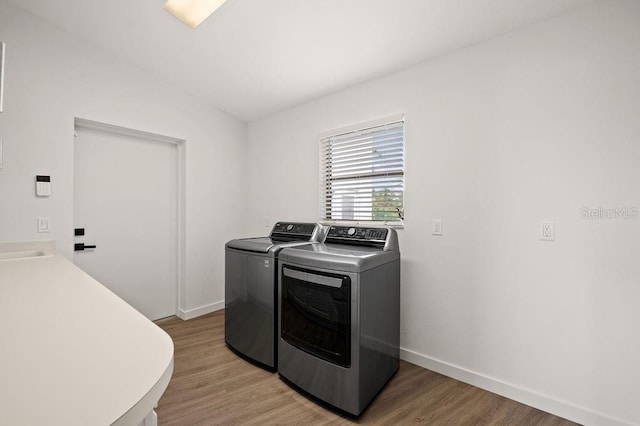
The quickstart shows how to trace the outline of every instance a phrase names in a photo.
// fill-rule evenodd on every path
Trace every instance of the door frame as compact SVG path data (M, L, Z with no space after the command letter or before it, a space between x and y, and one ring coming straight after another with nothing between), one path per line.
M176 240L176 298L175 315L180 317L181 308L186 300L185 288L186 216L186 140L154 133L82 118L74 117L74 139L77 129L95 130L108 133L163 143L168 143L176 146L177 185L176 202L177 207ZM75 224L75 209L73 209L73 219ZM75 175L72 183L75 185Z

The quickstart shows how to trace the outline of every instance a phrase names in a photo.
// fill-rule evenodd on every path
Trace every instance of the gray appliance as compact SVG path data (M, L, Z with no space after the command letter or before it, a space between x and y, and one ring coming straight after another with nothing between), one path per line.
M314 223L277 222L268 237L237 239L229 241L225 246L225 341L235 352L268 369L275 370L277 361L276 353L277 307L277 255L282 248L296 246L319 240L323 237L322 226Z
M350 415L359 416L399 367L400 311L400 255L396 231L388 228L331 226L327 232L324 243L283 249L279 255L279 314L278 373L288 383Z

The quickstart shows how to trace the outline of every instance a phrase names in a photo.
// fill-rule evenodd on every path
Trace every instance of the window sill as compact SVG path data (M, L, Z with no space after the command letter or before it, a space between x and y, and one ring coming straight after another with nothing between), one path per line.
M320 224L328 226L334 225L337 226L358 226L365 227L369 226L374 227L387 227L397 229L404 229L404 221L395 221L391 222L381 221L361 221L339 220L328 220L320 220Z

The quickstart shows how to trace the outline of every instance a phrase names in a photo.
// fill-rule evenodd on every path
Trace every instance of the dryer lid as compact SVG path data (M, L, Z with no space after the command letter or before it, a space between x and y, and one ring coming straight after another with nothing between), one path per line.
M307 267L334 270L342 272L354 272L359 273L395 261L399 261L401 254L397 251L386 251L382 249L376 248L353 246L334 244L311 244L297 247L285 248L278 255L279 261Z

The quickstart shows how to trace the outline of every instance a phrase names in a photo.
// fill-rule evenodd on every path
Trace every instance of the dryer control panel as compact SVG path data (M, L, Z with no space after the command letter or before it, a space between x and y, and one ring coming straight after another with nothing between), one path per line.
M338 226L331 226L326 236L325 243L349 244L354 245L365 245L375 247L381 247L385 245L389 232L389 228L358 227Z

